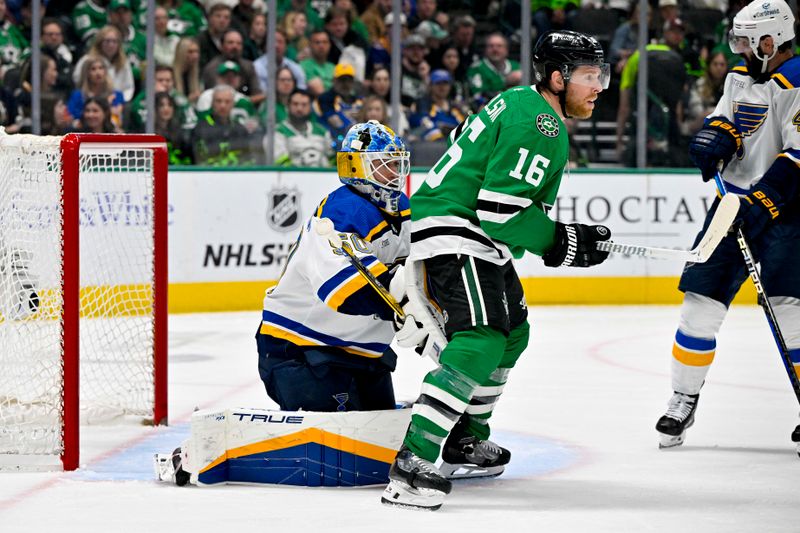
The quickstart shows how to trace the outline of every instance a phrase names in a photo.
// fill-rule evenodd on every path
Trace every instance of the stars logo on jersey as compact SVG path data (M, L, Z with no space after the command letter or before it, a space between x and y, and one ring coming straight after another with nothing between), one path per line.
M550 114L542 113L537 116L536 121L537 129L545 136L553 138L558 136L559 132L559 127L557 119Z

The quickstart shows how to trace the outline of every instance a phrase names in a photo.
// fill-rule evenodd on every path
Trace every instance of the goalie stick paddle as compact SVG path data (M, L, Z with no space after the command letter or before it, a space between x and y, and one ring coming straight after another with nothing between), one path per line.
M335 229L331 220L327 218L315 218L315 225L317 233L326 238L334 249L346 257L348 260L357 271L387 304L401 320L405 320L405 314L401 306L391 294L357 257L348 246L344 244L339 234Z
M746 240L741 226L736 226L736 233L737 241L750 277L756 289L758 303L762 307L780 353L786 371L799 404L800 402L800 382L795 371L787 345L780 329L773 309L761 282L761 278L749 246ZM725 196L735 196L731 194L726 194L726 188L721 175L718 171L715 176L715 180L718 190ZM800 444L798 444L798 453L800 456ZM737 203L740 201L736 197Z
M647 258L671 260L677 260L685 262L702 263L707 261L726 234L734 220L739 208L739 199L734 195L724 195L707 229L700 242L692 250L685 250L624 244L611 241L602 241L597 243L597 249L603 251Z

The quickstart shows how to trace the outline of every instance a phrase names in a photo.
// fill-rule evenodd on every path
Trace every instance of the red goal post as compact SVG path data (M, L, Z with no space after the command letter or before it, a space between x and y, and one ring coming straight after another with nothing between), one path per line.
M167 148L163 138L155 135L102 134L70 134L60 137L0 134L0 470L76 469L79 465L80 425L87 423L110 423L125 420L163 424L167 423Z

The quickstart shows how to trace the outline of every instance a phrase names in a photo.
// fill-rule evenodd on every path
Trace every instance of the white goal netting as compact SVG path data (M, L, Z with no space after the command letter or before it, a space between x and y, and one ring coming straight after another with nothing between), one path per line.
M153 172L153 150L117 144L107 146L93 143L79 147L79 169L62 167L61 137L0 136L0 456L57 456L62 453L64 425L63 391L65 370L63 336L63 290L65 264L78 260L80 274L79 385L81 423L101 423L122 419L153 419L154 400L153 285L154 281ZM80 252L77 258L64 248L63 234L64 192L63 180L79 179L79 220Z

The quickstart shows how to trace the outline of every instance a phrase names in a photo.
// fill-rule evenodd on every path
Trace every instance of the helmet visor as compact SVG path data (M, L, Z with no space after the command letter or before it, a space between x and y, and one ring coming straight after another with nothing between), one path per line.
M731 51L735 54L743 54L751 50L750 39L748 36L741 35L737 35L733 32L736 30L731 29L728 34L728 43Z
M581 64L575 65L571 68L566 77L569 82L575 84L604 90L608 88L611 75L610 63L603 63L601 64Z
M410 172L410 153L407 151L399 151L397 152L368 152L360 154L366 159L367 167L371 170L369 179L375 183L390 190L402 191L405 184L406 178Z

